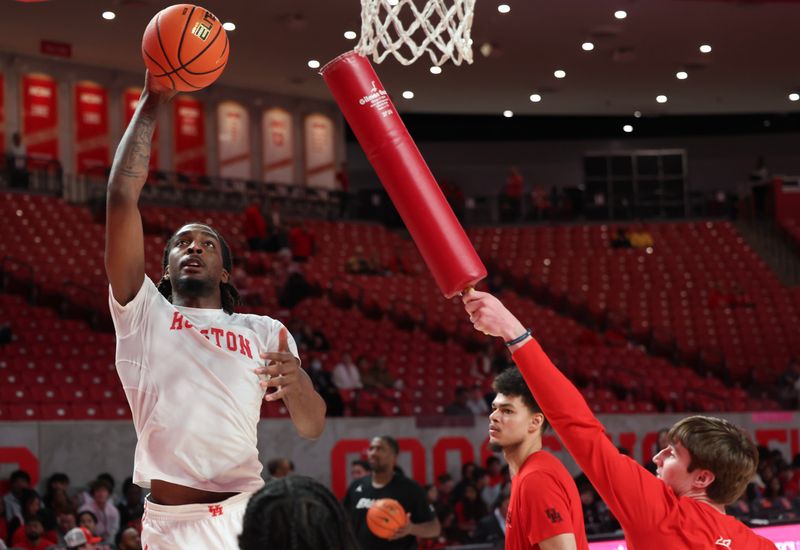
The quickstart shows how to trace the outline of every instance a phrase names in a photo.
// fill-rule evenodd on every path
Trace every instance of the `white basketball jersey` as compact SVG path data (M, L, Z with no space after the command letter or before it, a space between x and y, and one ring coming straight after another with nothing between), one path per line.
M117 338L116 367L130 406L138 440L136 448L133 482L148 489L152 478L213 492L254 492L263 485L257 447L257 428L264 391L259 384L259 377L251 370L260 364L260 352L277 351L281 323L269 317L245 314L227 314L222 310L175 306L162 296L149 278L144 276L143 285L133 300L122 307L109 291L109 301ZM298 357L296 345L290 334L289 348Z

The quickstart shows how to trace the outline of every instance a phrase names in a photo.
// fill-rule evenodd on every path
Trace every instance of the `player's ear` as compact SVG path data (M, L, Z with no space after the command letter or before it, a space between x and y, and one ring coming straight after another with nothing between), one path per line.
M221 282L226 284L228 283L230 279L230 275L228 271L223 269L221 275Z
M534 413L531 417L528 430L530 434L537 430L541 431L542 427L544 423L544 415L541 413Z
M163 276L164 278L169 279L169 266L168 264L165 268Z
M694 488L705 490L714 482L715 478L714 473L709 470L705 469L701 469L695 472L695 477L693 483Z

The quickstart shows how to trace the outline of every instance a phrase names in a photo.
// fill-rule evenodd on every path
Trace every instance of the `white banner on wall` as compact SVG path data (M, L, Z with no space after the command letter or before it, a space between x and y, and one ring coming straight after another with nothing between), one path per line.
M411 417L397 418L346 418L328 419L325 431L318 441L302 440L289 420L262 420L258 429L260 458L263 464L274 457L286 457L294 461L297 473L313 476L331 487L337 495L342 496L349 482L349 463L365 454L370 437L387 433L398 439L401 448L400 465L406 473L422 484L431 483L437 475L446 471L459 478L461 464L466 461L484 461L490 453L486 447L488 418L449 418L450 426L442 426L439 419L429 422ZM132 423L123 421L55 422L0 422L0 474L7 474L19 465L29 469L39 469L31 475L38 480L59 470L68 473L77 487L90 482L99 472L108 471L121 480L132 474L135 434ZM683 415L603 415L601 419L614 443L630 450L637 461L649 460L654 450L657 432L674 424ZM788 459L800 452L800 412L746 413L720 415L749 431L758 443L780 449ZM553 433L545 437L544 446L561 459L573 474L579 473L576 466Z
M252 178L251 163L250 132L249 116L245 107L238 103L231 101L219 103L217 110L217 121L219 164L219 176L225 178L248 179Z
M330 117L318 113L307 115L304 126L306 182L309 186L328 189L336 189L336 171L334 137L334 124Z
M262 119L263 153L263 169L262 177L265 182L288 184L294 183L294 166L292 116L288 111L278 108L272 108L263 112Z

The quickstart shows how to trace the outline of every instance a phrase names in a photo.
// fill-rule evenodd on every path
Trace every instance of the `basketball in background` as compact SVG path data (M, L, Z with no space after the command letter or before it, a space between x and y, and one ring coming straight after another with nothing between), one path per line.
M367 511L367 524L371 532L379 538L389 539L394 535L399 528L405 526L408 520L406 513L403 507L397 500L386 498L375 501L372 507Z
M230 49L226 31L222 27L222 23L209 11L201 7L188 4L178 4L166 8L155 15L145 30L142 42L142 52L145 64L150 73L151 80L166 89L188 92L202 89L213 83L222 73L226 65Z

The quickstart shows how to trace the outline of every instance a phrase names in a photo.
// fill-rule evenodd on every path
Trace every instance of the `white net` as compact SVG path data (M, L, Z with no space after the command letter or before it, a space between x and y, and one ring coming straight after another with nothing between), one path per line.
M402 64L409 65L427 53L434 65L439 66L450 60L457 66L464 61L472 63L472 40L470 36L475 0L362 0L362 25L360 41L355 49L359 54L372 57L376 63L380 63L391 54ZM416 4L425 4L420 9Z

